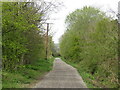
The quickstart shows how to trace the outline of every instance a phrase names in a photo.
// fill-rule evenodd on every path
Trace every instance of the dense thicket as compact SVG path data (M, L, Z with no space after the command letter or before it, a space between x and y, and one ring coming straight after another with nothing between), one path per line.
M18 68L18 67L22 67L23 65L30 64L34 63L36 60L45 58L45 47L46 35L44 30L42 28L41 30L42 24L47 18L45 17L50 8L53 4L50 4L50 5L42 1L41 0L41 5L37 5L37 3L31 2L4 2L2 6L2 42L3 60L3 70L14 70ZM49 51L50 53L51 51L49 48ZM49 43L49 47L50 48L50 44ZM48 37L51 38L51 36ZM48 40L53 40L51 39L50 39ZM50 54L49 55L50 57Z
M95 78L97 82L101 83L103 85L100 87L118 87L118 35L117 20L115 20L106 16L105 13L104 13L97 9L92 7L85 7L82 9L78 9L73 12L67 16L66 21L67 29L64 35L61 37L60 42L60 50L62 57L66 58L65 59L75 63L78 65L81 71L80 72L84 71L90 74Z

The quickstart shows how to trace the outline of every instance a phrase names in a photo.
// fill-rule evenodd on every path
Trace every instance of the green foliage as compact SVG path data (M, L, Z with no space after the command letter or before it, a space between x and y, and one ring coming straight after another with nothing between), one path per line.
M78 9L67 16L66 21L67 29L65 33L61 38L60 43L60 52L62 56L63 57L73 63L77 65L77 69L79 70L80 74L82 74L84 73L92 77L94 77L95 82L96 82L100 84L101 85L95 85L98 87L108 87L106 88L113 87L118 87L118 57L117 59L118 51L118 34L117 21L110 18L105 15L106 14L97 9L92 7L84 7L84 8L80 10ZM91 83L94 83L94 82L92 82L92 78L86 76L85 78L87 78L91 79ZM82 75L83 77L84 79L84 75ZM86 79L85 79L86 81L88 80Z
M34 64L32 63L37 62L36 60L40 59L44 59L45 57L45 38L45 34L43 30L41 28L40 30L39 24L40 26L44 15L43 12L39 12L43 9L39 6L39 7L33 2L3 2L2 11L3 16L2 19L2 41L3 61L3 69L10 71L12 70L16 70L21 66L28 64ZM49 48L52 47L50 45L49 43ZM47 36L51 38L53 37L51 36ZM50 42L52 42L52 39L50 39ZM49 53L50 51L51 52L51 49L49 49ZM51 53L49 55L50 57Z
M13 72L3 71L2 76L3 80L2 78L3 86L2 84L3 88L21 88L28 87L28 85L32 83L34 81L38 80L38 78L39 78L46 72L50 71L52 69L52 65L54 58L52 58L48 60L37 60L37 63L35 63L32 65L25 65L25 66L20 68L16 71Z
M6 88L18 88L22 87L27 84L29 84L36 79L38 79L39 76L48 71L51 70L52 66L53 59L45 60L45 47L46 49L45 41L46 43L45 36L45 31L42 29L41 29L44 18L46 18L45 15L46 14L47 14L50 7L49 7L46 11L43 6L36 5L38 4L34 2L3 2L2 7L2 52L3 50L2 57L2 62L3 68L2 66L3 74L3 87ZM52 52L51 50L52 44L49 42L52 42L52 36L49 35L48 38L50 38L48 43L49 51L48 49L49 54L48 58L50 58L52 54L50 53ZM45 10L45 14L44 11L44 9Z
M53 42L51 50L52 51L52 55L55 57L59 57L60 56L59 49L59 44L54 44Z

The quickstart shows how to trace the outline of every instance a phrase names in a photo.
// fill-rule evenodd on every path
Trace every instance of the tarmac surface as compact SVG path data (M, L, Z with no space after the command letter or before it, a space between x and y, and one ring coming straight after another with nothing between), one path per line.
M54 61L53 65L53 69L46 75L44 77L40 82L36 84L34 88L87 88L86 84L84 83L81 77L75 68L66 63L59 58L56 58Z

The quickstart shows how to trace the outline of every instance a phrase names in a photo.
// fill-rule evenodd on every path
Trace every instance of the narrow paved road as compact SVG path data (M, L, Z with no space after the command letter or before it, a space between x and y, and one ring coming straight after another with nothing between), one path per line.
M59 58L56 58L54 62L53 69L53 70L48 73L34 88L87 88L81 77L78 73L76 69L71 66L67 64Z

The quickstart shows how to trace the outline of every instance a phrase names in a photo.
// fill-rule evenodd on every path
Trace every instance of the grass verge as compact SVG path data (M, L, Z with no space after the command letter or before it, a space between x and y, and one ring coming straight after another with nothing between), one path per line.
M54 58L50 58L49 60L39 60L35 63L32 65L25 65L25 66L21 68L16 71L12 72L4 71L3 69L2 76L2 87L5 88L29 88L30 84L33 84L31 83L35 82L42 76L47 72L49 72L52 68Z
M94 88L94 89L105 88L107 87L105 86L109 84L110 85L109 82L107 80L103 82L98 81L95 76L84 70L82 69L84 68L80 68L82 67L78 64L80 63L75 63L69 60L67 60L63 58L62 59L62 60L74 67L75 67L81 76L83 80L86 84L88 88L91 88L91 90ZM113 85L112 85L110 86L109 87L117 87ZM115 89L113 88L113 90L116 90L116 88ZM104 84L105 83L107 84Z
M62 60L66 62L66 63L71 65L71 66L75 67L81 76L83 80L86 84L88 88L97 88L92 84L91 83L90 77L92 79L95 77L93 77L88 73L87 73L80 69L78 65L75 63L68 61L70 60L65 60L63 57ZM89 79L88 80L88 78L89 78Z

